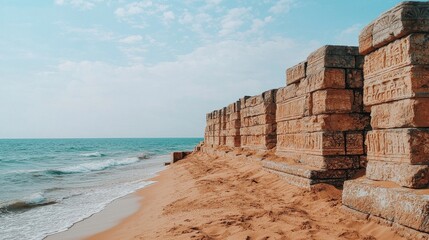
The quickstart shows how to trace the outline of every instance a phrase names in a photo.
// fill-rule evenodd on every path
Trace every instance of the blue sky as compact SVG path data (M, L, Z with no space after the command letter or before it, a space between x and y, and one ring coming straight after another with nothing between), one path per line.
M151 1L120 0L0 0L0 138L115 137L202 137L205 123L205 113L222 107L245 95L253 95L269 89L283 86L285 69L305 59L308 54L325 44L356 45L359 31L375 18L401 1L395 0L282 0L238 1L216 0Z

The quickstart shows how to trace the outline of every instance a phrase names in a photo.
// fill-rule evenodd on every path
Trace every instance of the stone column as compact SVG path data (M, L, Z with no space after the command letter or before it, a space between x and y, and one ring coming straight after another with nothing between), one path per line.
M240 101L231 104L227 106L226 113L226 146L231 147L240 147L241 145L240 127L241 127L240 113L241 109Z
M277 111L276 115L277 127L277 144L276 155L283 157L280 162L266 161L263 164L266 169L281 176L289 183L303 187L309 187L314 184L321 183L328 183L341 186L345 180L353 176L356 170L360 169L365 161L364 142L365 131L369 126L369 114L364 111L362 99L363 83L362 69L363 57L359 55L357 47L339 46L324 46L309 55L306 62L300 63L286 71L287 81L287 86L278 90L277 95Z
M371 108L371 125L373 130L368 133L366 139L368 165L365 178L346 182L344 187L343 198L343 205L372 217L376 216L402 226L422 232L429 233L429 191L428 187L429 179L429 2L404 2L385 13L362 30L359 41L360 53L365 54L364 71L364 104Z
M241 146L246 149L253 150L266 150L274 148L277 140L275 115L276 113L276 95L277 89L273 89L256 96L250 97L245 97L240 100L241 104L241 111L240 115L241 119L241 126L240 130L241 140Z

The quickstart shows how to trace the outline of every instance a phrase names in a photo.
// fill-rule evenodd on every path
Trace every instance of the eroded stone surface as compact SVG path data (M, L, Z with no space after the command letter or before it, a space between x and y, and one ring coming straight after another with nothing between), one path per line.
M412 165L400 163L370 161L367 165L366 174L367 178L374 180L393 181L404 187L415 188L427 188L429 183L429 165Z
M306 77L306 70L307 62L302 62L286 70L286 76L287 80L286 81L287 85L299 81L304 78Z
M409 128L405 128L403 129L373 130L367 134L366 140L368 161L374 161L397 162L413 164L429 164L429 129Z
M404 99L418 97L420 98L425 97L429 97L429 66L420 65L414 66L412 65L386 72L373 77L365 77L364 96L364 105L370 106L389 102Z
M418 127L429 127L429 98L422 98L420 99L407 99L379 105L372 107L371 116L371 126L375 129L401 128Z
M393 187L388 183L382 183L360 178L359 180L346 181L344 184L343 197L342 201L344 205L352 209L368 214L380 217L417 230L425 232L429 232L429 190L415 190L398 187Z
M429 4L426 2L404 2L386 12L366 27L361 33L359 37L359 49L362 54L366 54L395 40L412 33L425 32L429 32Z

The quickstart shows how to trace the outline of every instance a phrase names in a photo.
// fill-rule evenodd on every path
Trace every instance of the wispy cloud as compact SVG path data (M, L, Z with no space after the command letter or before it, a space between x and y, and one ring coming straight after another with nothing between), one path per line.
M83 10L89 10L95 7L96 4L103 1L104 0L54 0L54 3L57 5L70 5L73 7Z
M225 15L221 21L221 28L219 32L220 37L221 36L225 36L235 32L241 27L244 23L248 13L249 13L249 9L247 8L234 8L230 10L229 10L227 14Z
M276 14L284 13L288 12L295 6L297 1L295 0L278 0L280 1L276 1L276 2L269 10L269 12Z
M141 35L130 35L132 36L128 36L123 38L118 41L121 43L128 44L132 44L140 42L144 39L143 38Z

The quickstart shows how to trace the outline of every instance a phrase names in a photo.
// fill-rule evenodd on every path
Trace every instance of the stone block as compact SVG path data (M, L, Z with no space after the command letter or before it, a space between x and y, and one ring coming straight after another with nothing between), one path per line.
M363 75L363 70L361 69L346 69L346 88L360 89L363 88L363 84L364 80Z
M368 114L350 113L351 114L345 113L341 114L326 114L314 115L296 119L280 122L277 123L277 134L300 133L309 132L332 131L349 131L368 130L370 127L370 118Z
M288 85L292 83L297 82L306 77L306 68L307 62L302 62L292 67L287 69L286 74L287 79L286 80L286 84Z
M395 40L412 33L429 32L429 10L428 12L429 4L426 2L403 2L386 12L366 27L364 28L359 37L359 50L361 54L366 54Z
M276 124L265 124L263 125L257 125L253 126L245 127L240 128L240 134L243 135L264 135L275 134L276 132Z
M248 117L243 117L241 121L241 126L243 127L247 127L259 125L270 124L275 124L276 120L276 116L273 114L265 114L256 116Z
M370 106L393 101L398 100L417 97L429 97L429 66L408 66L406 67L390 71L377 76L365 79L364 94L364 103L366 106Z
M260 104L255 106L242 108L240 114L242 119L248 117L257 116L265 114L275 114L276 110L276 104L274 103L272 103L268 105Z
M294 175L311 179L343 179L347 178L348 174L347 170L330 170L314 169L310 167L299 165L290 164L282 162L276 162L267 160L263 160L261 165L265 168Z
M398 128L423 127L429 127L429 98L423 98L419 99L407 99L388 103L374 106L372 107L371 118L371 126L375 129Z
M247 135L242 135L241 138L241 147L248 149L257 150L266 150L274 148L276 145L276 136L258 135L251 135L245 136Z
M341 46L336 46L328 45L320 48L309 55L307 59L307 76L322 69L326 67L337 68L355 68L355 56L359 55L357 47Z
M366 139L367 153L368 161L379 161L403 163L416 164L429 164L429 129L423 128L405 128L403 129L375 130L368 132Z
M192 153L193 152L172 152L171 157L172 155L172 163L178 162L179 161L183 159Z
M305 116L311 115L311 96L312 95L308 94L303 96L293 98L286 101L285 102L277 103L276 120L277 122L289 120L294 119L301 118Z
M240 147L241 145L241 137L239 136L227 136L226 139L226 146L233 147Z
M330 155L345 155L345 137L343 133L339 132L316 132L312 133L301 133L291 134L277 135L277 151L285 153L303 153L308 154L329 156Z
M358 131L360 132L346 132L346 155L361 155L365 154L364 145L364 136L363 131Z
M344 113L351 112L352 110L354 99L353 91L344 89L329 89L325 90L322 90L312 93L312 104L313 102L312 113L315 114L338 113Z
M356 180L346 181L344 184L342 199L343 205L355 210L374 216L380 217L389 221L420 231L428 233L429 231L429 189L417 190L398 187L386 182L376 182L365 179L360 179Z
M321 70L315 71L310 74L307 74L307 77L301 81L297 93L301 93L302 92L307 93L330 88L339 89L344 89L346 85L346 74L344 69L330 68L322 68Z
M424 34L416 33L397 40L365 56L364 71L364 77L369 79L380 74L390 72L390 71L411 65L422 65L429 64L429 48L427 47L429 43L429 34Z
M338 170L357 169L361 168L360 162L361 160L359 156L326 156L314 155L302 153L289 153L291 152L285 153L277 150L276 155L282 157L298 164L301 164L318 169Z
M367 163L366 176L368 179L382 181L392 181L404 187L413 188L425 188L429 187L429 165L410 165L406 163L397 163L385 162L371 161Z

